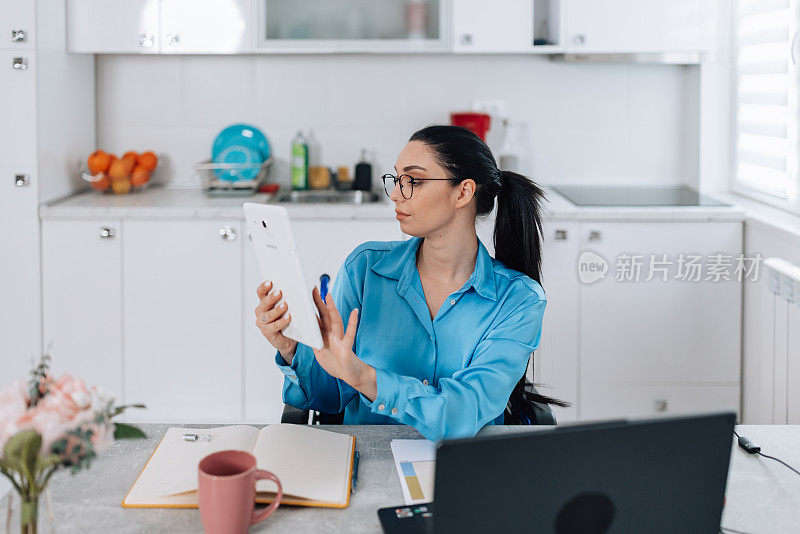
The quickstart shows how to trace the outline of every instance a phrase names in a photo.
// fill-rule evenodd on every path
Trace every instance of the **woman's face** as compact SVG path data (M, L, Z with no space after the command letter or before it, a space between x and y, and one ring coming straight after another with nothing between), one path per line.
M455 187L447 180L448 176L444 169L437 163L432 151L422 141L410 141L398 156L393 174L397 176L404 174L413 177L413 194L404 185L404 192L408 199L403 197L399 184L395 185L389 197L395 204L396 217L400 222L401 230L410 236L423 237L452 222L458 209L465 206L472 198L474 190L474 181L466 180ZM436 180L424 180L427 178Z

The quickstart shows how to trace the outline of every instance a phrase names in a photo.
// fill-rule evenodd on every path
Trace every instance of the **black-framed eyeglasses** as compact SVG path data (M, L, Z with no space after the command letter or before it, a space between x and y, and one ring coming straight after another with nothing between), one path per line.
M449 178L440 179L430 178L418 178L407 174L403 174L398 177L390 173L382 175L385 193L389 196L399 181L401 194L406 199L411 199L413 192L413 187L421 182L430 180L435 181L449 181Z

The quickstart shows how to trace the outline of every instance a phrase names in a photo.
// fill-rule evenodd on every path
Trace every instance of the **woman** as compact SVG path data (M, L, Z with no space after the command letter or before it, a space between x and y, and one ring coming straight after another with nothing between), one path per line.
M430 126L415 133L397 158L394 175L383 176L386 191L395 204L402 231L413 237L407 241L367 242L357 247L346 259L337 276L332 291L323 302L316 287L312 293L319 312L324 348L316 350L287 338L281 332L292 320L285 304L275 307L282 294L267 281L257 288L260 303L256 309L256 323L270 344L278 350L275 361L285 375L283 401L296 407L330 413L344 412L344 424L409 424L430 440L473 436L485 424L503 424L503 412L512 391L525 372L531 352L539 346L546 296L540 284L540 202L544 197L541 189L522 175L498 170L490 150L480 138L462 127ZM476 235L475 218L491 213L496 197L498 202L495 230L496 260L491 257ZM338 310L349 314L346 329Z

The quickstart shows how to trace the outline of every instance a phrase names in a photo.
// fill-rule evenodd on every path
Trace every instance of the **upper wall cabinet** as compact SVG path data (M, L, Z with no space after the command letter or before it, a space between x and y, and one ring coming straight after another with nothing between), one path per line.
M713 5L711 0L611 0L604 1L590 0L562 0L567 32L564 47L566 52L580 54L705 52L711 50L713 45Z
M69 51L89 53L177 53L222 54L252 52L252 4L250 0L206 0L199 2L188 0L68 0L67 35Z
M450 50L450 0L255 0L257 27L256 50L262 52L445 52Z
M528 52L532 50L533 42L533 2L529 0L498 0L488 3L484 0L454 0L452 7L453 33L453 50L458 53L517 52Z
M33 48L35 44L32 33L35 26L35 18L36 6L34 2L30 1L14 1L10 2L3 2L3 6L0 10L0 49L6 49L10 50L19 49Z

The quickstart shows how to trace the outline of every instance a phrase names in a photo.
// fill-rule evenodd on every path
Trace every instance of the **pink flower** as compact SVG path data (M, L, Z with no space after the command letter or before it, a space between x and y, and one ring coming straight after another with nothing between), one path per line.
M14 435L18 430L16 422L25 412L27 408L28 400L26 385L24 380L19 379L5 389L0 394L0 456L2 456L6 443L10 437Z

